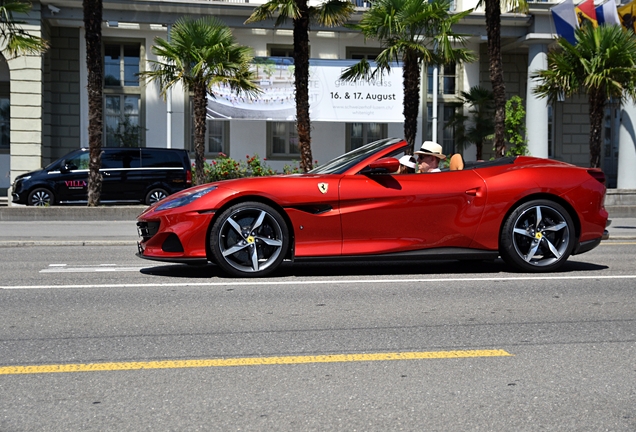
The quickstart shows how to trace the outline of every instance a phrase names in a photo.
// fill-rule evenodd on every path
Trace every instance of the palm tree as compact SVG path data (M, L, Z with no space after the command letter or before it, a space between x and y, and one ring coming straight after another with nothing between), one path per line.
M100 172L101 164L102 133L103 121L103 94L102 90L103 68L101 29L102 21L102 0L83 0L83 8L86 46L87 82L89 123L88 128L89 150L89 173L87 191L88 207L98 206L100 200L102 181L102 177Z
M48 42L41 38L30 34L20 27L23 22L14 19L14 14L28 14L31 9L31 4L18 0L5 0L0 3L0 39L4 41L5 46L2 50L10 57L14 57L26 54L37 54L45 51L48 47Z
M493 119L494 103L493 92L485 88L478 86L474 86L468 92L462 91L460 98L463 104L469 106L470 118L462 113L455 113L446 127L455 129L455 141L459 151L469 143L474 143L476 147L476 159L481 161L483 146L491 138L494 131L494 123ZM471 126L466 127L465 122L471 120Z
M277 27L285 23L287 19L291 19L293 23L294 65L296 112L296 123L299 142L300 158L300 167L305 172L313 168L313 161L311 149L309 106L309 34L310 22L314 19L319 25L332 27L345 23L355 9L354 5L348 0L329 0L322 3L318 6L309 6L308 0L269 0L268 2L256 8L250 17L246 20L246 24L269 19L278 11L278 16L274 25Z
M505 156L505 106L506 102L505 87L503 72L503 64L501 52L501 8L503 5L506 10L517 10L523 13L527 12L528 8L526 0L479 0L478 6L485 5L487 44L489 59L489 63L490 79L494 96L495 114L494 118L495 128L494 142L495 152L495 157L498 158Z
M440 65L461 61L473 61L475 56L466 48L457 48L452 44L463 44L465 39L462 35L454 33L451 27L472 11L470 10L455 14L449 13L450 1L444 0L376 0L363 16L359 24L350 27L359 29L367 39L377 39L384 49L375 59L376 65L374 69L367 60L362 60L344 71L341 78L348 81L363 79L371 79L390 71L393 62L402 62L403 72L404 106L404 139L414 148L420 100L420 72L422 63Z
M162 60L150 62L153 70L141 72L140 76L145 77L150 81L158 81L161 87L161 94L165 97L168 89L181 82L185 89L193 93L194 119L195 171L197 184L205 183L204 165L207 95L209 90L216 85L225 85L237 93L244 93L250 97L258 95L261 89L252 81L254 75L249 68L252 58L249 47L237 44L229 28L214 17L203 17L195 20L184 18L177 20L170 30L170 40L155 38L155 45L151 50Z
M587 93L589 102L590 138L590 167L600 167L602 132L604 112L606 104L611 97L625 103L627 96L636 100L636 37L632 31L625 31L618 25L601 25L596 28L586 25L575 31L576 45L572 45L563 38L558 38L557 47L548 53L548 69L540 71L536 76L540 83L534 92L541 97L548 97L552 104L560 95L571 96L578 93Z

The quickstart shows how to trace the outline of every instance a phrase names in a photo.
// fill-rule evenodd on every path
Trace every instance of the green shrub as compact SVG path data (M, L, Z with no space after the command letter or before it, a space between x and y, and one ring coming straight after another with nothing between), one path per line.
M521 97L515 95L506 102L505 111L505 138L511 146L506 150L506 156L528 155L527 143L524 137L526 132L525 121L525 110L523 107L523 101Z
M251 156L247 155L245 161L237 161L229 157L223 153L219 153L217 158L212 160L211 162L206 159L204 161L204 170L206 182L210 182L247 177L252 177L269 176L279 174L265 163L266 158L261 161L258 155ZM292 165L285 165L283 169L283 174L301 173L298 163L294 161ZM196 180L195 166L193 163L192 168L192 178Z

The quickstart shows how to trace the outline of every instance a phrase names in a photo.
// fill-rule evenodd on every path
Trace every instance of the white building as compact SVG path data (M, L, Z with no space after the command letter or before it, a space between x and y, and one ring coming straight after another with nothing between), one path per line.
M163 100L156 85L140 82L133 74L145 69L153 58L151 49L155 37L167 38L168 27L182 16L214 15L230 26L239 43L253 47L255 57L290 57L293 50L291 27L274 29L271 20L245 26L244 21L263 0L234 2L194 0L104 0L103 49L105 64L104 99L105 133L104 145L120 145L111 131L139 124L139 141L142 146L184 148L192 150L192 119L189 96L179 89L173 90L168 101ZM0 57L0 122L2 126L0 145L0 193L6 191L17 175L43 166L74 149L88 144L87 75L82 4L81 0L46 0L34 3L26 28L50 41L51 48L41 56L25 56L9 60ZM556 3L530 3L530 14L502 14L502 43L507 96L520 95L526 103L529 147L533 155L553 158L583 166L589 165L589 122L586 98L557 102L552 106L532 94L532 72L546 67L546 53L555 36L549 8ZM237 160L256 153L277 170L299 158L293 145L294 123L280 119L208 119L208 154L211 159L221 151ZM443 127L453 109L461 109L457 95L475 85L490 87L484 12L472 12L456 30L470 36L467 45L478 57L477 62L441 68L439 78L437 137L448 153L453 151L453 132ZM322 163L364 142L387 136L399 137L403 135L400 106L392 108L392 116L312 122L312 148L314 159ZM310 34L310 58L318 60L358 59L379 53L378 42L364 40L360 34L344 28L313 28ZM620 106L608 108L602 164L611 188L617 185L619 135L629 138L629 133L620 133ZM417 141L432 136L432 68L422 70L422 100ZM458 0L455 6L459 11L473 7L476 2ZM626 184L634 187L636 173L631 169ZM366 3L362 3L352 20L359 20ZM475 148L464 151L466 159L474 159ZM489 158L492 149L484 149L484 157Z

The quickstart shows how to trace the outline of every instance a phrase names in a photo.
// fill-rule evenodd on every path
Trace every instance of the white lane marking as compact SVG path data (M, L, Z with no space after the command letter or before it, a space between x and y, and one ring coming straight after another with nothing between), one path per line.
M67 264L49 264L49 268L40 270L39 273L68 273L91 272L112 272L116 271L129 272L137 272L144 268L143 266L137 267L120 267L116 264L107 264L89 265L75 264L71 266Z
M636 275L592 276L554 276L547 276L494 277L476 278L432 278L426 279L422 278L404 279L332 280L327 280L261 281L246 280L233 282L228 281L212 282L153 283L87 284L59 285L35 285L13 286L0 286L2 290L23 289L66 289L89 288L138 288L153 287L157 288L166 287L217 287L240 286L244 287L253 286L280 285L326 285L347 284L412 283L417 282L421 283L452 282L478 282L493 281L498 282L550 280L600 280L623 279L636 279Z
M146 267L91 267L87 266L85 267L56 267L40 270L39 274L40 273L77 273L106 272L138 272Z

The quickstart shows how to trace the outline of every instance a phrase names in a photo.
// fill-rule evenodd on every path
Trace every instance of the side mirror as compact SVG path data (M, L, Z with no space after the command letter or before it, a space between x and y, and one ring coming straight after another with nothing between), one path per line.
M62 168L61 166L60 172L64 173L78 169L76 168L78 167L71 163L67 163L66 161L63 161Z
M399 160L395 158L391 157L387 157L376 160L368 165L368 166L361 170L361 174L379 174L394 173L398 170L399 166Z

